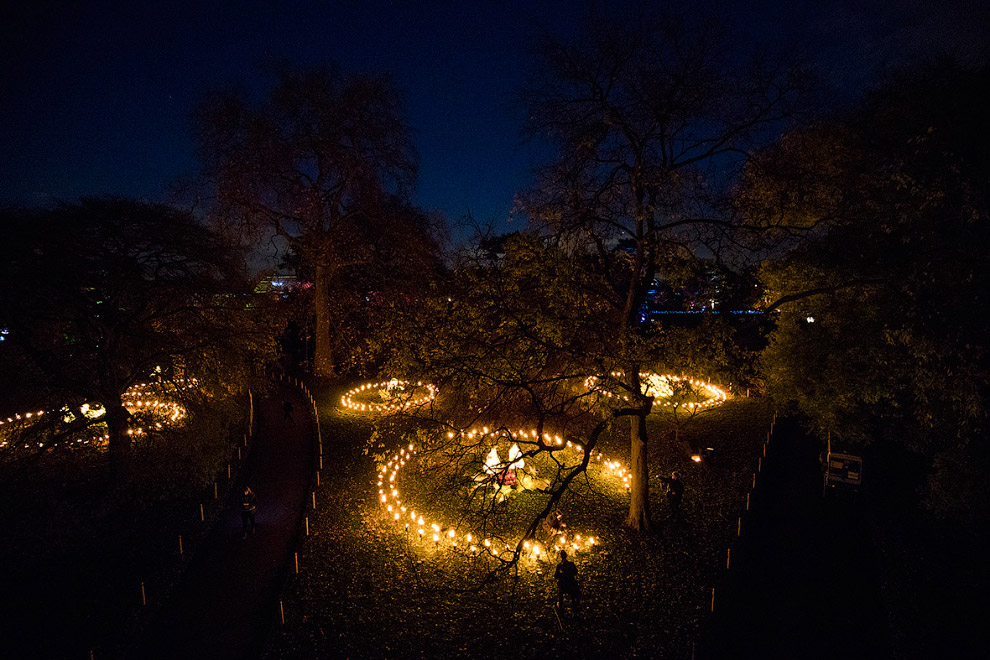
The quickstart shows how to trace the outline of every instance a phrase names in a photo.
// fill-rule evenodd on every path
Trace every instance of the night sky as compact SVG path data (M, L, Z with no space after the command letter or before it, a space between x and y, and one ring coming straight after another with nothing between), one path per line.
M531 34L542 28L560 35L573 34L591 3L520 1L449 1L225 2L173 0L169 2L25 2L0 14L0 47L3 58L0 115L0 202L32 206L89 195L115 194L166 202L175 181L196 171L189 113L208 89L237 81L260 93L267 87L258 66L280 59L302 65L336 61L347 71L391 72L405 96L407 119L415 130L421 168L416 201L426 209L442 211L453 222L470 212L479 222L506 220L514 193L529 184L531 166L547 154L545 147L521 141L518 109L512 95L524 82ZM721 12L744 41L755 41L774 49L801 49L815 57L842 96L853 97L883 66L903 64L919 53L947 50L970 60L986 61L987 11L980 0L947 2L905 0L814 3L746 0L722 4Z

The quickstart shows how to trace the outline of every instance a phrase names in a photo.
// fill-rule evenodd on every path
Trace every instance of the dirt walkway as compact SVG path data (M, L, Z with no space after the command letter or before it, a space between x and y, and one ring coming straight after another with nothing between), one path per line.
M151 660L200 658L242 660L258 657L266 634L277 617L277 595L281 577L291 557L308 491L313 464L313 443L307 403L298 392L283 383L272 397L259 402L253 446L226 511L205 539L169 600L151 623L140 645L130 657ZM246 483L257 493L257 533L242 540L239 496ZM286 397L294 404L293 421L283 421L282 404Z

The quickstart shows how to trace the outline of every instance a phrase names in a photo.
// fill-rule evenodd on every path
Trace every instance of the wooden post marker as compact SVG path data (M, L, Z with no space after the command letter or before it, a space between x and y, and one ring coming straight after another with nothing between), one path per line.
M299 572L298 552L294 552L295 572L297 575Z
M320 486L320 473L318 470L316 473L316 485L319 486Z
M312 502L313 508L315 511L316 507L316 494L314 490L312 493Z
M746 504L746 510L748 511L750 508L750 493L747 493Z
M227 468L227 477L229 481L231 477L231 467L230 463L228 463Z
M214 482L214 499L218 499L218 486L217 482Z
M712 590L711 605L710 610L711 608L711 612L714 612L715 596L715 589L713 586Z
M145 583L142 581L140 584L142 602L142 606L146 605L146 598Z
M727 548L726 567L727 571L730 567L731 548Z
M305 519L305 525L306 535L308 536L310 535L309 528L309 521L307 516Z
M738 519L737 526L737 537L742 535L741 534L741 524L742 520L741 515Z
M284 625L285 623L284 607L283 602L281 599L279 603L280 607L280 612L281 624Z
M182 537L180 534L178 537L179 551L181 557L183 554L183 546Z
M204 506L201 502L199 506L200 510L201 522L205 522Z

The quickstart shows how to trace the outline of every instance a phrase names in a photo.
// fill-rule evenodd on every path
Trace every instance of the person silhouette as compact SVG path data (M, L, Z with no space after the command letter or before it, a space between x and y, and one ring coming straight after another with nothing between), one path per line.
M566 551L560 550L560 561L555 570L554 577L558 584L558 596L557 605L558 609L562 608L565 593L571 597L571 606L573 611L579 610L581 595L580 588L576 579L578 572L575 564L569 560Z
M241 497L242 536L242 539L246 539L249 532L254 534L256 530L255 516L257 505L257 499L255 493L246 485Z
M684 489L684 485L679 472L674 471L669 478L659 477L660 481L667 486L666 498L671 512L672 519L679 522L681 519L681 503Z

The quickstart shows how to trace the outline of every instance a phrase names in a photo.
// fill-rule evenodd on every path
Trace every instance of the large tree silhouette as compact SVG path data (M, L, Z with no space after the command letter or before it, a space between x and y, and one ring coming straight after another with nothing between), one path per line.
M242 379L253 360L272 356L275 332L259 309L251 310L245 295L249 289L242 255L189 215L165 206L115 199L94 199L45 211L11 211L3 214L3 225L10 242L0 273L9 285L0 296L0 325L7 329L2 357L8 369L16 365L23 386L45 394L55 410L64 405L75 407L84 402L100 404L107 412L95 422L107 424L111 472L118 482L128 477L132 438L126 431L129 414L121 399L129 387L159 374L180 374L236 390L243 385Z
M586 348L610 356L623 375L608 387L625 390L630 402L623 414L631 417L632 492L627 525L643 531L650 528L647 463L648 440L645 421L654 401L644 393L639 375L648 353L642 309L654 277L674 277L700 254L719 255L735 224L725 199L729 184L754 147L778 132L792 111L801 74L797 67L768 64L757 59L740 66L714 23L668 16L639 16L635 28L602 20L569 43L547 38L539 44L540 63L523 98L528 110L528 133L551 142L556 149L556 158L540 171L535 189L520 198L521 209L540 232L553 239L595 277L583 293L601 305L610 330L606 345Z
M321 377L335 374L334 337L344 330L335 326L332 298L355 269L372 267L385 238L395 245L415 245L428 231L418 215L408 213L406 201L416 173L416 159L395 88L386 76L346 75L331 66L301 70L282 70L268 96L259 104L253 104L242 94L229 91L211 94L196 113L201 153L207 173L217 189L218 212L253 229L273 232L289 242L314 280L313 310L315 318L315 373Z

